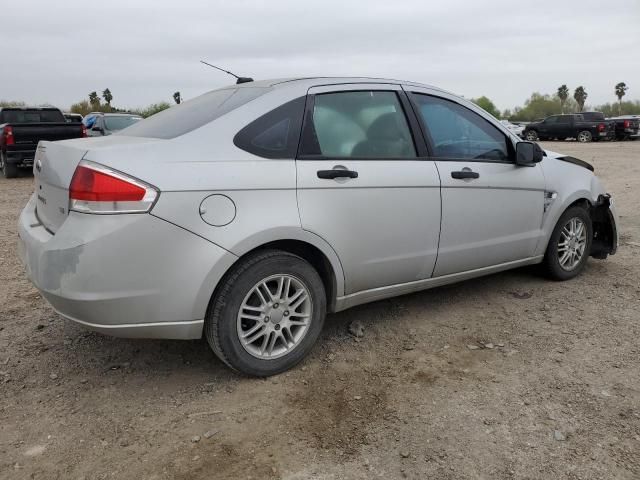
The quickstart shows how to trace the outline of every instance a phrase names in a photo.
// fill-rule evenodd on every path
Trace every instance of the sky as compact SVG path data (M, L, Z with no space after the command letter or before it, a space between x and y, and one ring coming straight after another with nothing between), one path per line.
M268 0L191 1L139 0L82 1L68 0L3 0L0 33L0 99L38 104L46 102L64 108L87 97L89 92L111 89L114 107L140 107L160 101L172 101L172 93L179 90L185 99L234 82L234 78L198 63L201 58L239 74L259 79L304 76L367 76L404 79L431 84L470 98L486 95L501 109L522 105L532 92L553 93L563 83L572 90L582 84L588 93L587 105L615 101L614 85L623 80L629 87L626 99L640 99L640 0L593 1L589 0L483 1L379 0Z

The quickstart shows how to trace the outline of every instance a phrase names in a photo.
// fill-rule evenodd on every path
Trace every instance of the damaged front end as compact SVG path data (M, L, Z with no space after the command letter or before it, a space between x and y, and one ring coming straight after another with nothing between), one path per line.
M610 194L600 194L595 204L590 207L590 215L592 220L593 232L593 237L590 255L595 258L600 259L605 259L608 255L612 255L616 253L618 241L618 234L616 222L616 216L614 211Z

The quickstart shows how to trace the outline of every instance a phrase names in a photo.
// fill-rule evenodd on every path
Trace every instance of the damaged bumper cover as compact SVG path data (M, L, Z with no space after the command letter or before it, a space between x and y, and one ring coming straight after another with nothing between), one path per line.
M599 259L603 259L616 253L618 244L618 234L617 217L611 196L609 193L599 195L595 204L591 206L591 216L593 228L593 239L591 249L591 256Z

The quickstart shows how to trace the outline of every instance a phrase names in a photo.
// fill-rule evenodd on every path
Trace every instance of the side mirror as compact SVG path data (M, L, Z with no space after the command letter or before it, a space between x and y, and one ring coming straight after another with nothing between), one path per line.
M534 164L539 162L543 159L544 153L540 146L536 143L532 142L523 141L516 144L516 165L525 166L533 166Z

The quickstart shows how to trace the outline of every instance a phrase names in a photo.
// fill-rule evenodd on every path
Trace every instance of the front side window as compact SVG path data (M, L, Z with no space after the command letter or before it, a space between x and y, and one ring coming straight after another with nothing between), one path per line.
M113 131L121 130L128 127L143 119L138 116L130 116L120 115L118 116L105 116L104 121L106 129Z
M414 158L416 154L414 143L403 109L396 93L391 91L347 91L315 95L313 110L307 119L303 136L302 155L335 158L354 158L375 159Z
M443 158L508 161L510 157L507 138L501 131L479 115L467 108L454 102L437 97L421 94L412 94L412 98L417 105L419 113L427 130L427 137L430 138L433 150L433 156Z

